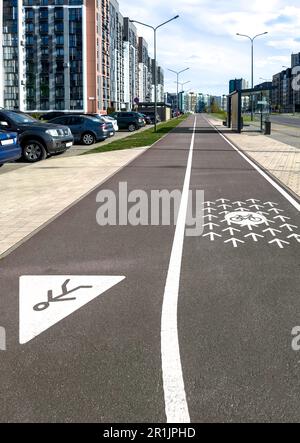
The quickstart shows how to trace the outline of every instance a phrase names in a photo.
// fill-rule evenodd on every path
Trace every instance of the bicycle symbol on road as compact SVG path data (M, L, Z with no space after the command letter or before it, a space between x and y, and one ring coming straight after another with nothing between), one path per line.
M237 224L243 226L254 226L262 224L266 224L267 220L262 214L252 212L248 212L236 211L237 212L232 212L227 214L225 218L227 219L228 224L234 223L232 224Z

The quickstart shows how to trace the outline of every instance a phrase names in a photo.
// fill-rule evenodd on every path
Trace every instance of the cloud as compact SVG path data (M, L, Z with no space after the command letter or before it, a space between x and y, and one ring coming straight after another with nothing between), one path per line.
M250 78L250 41L236 36L237 32L254 35L268 30L268 35L255 40L255 82L259 82L259 77L271 78L274 73L281 71L283 64L289 65L291 52L300 52L300 13L299 0L269 0L264 2L260 0L219 0L215 2L208 0L173 0L169 2L157 0L120 0L120 7L122 14L137 20L156 25L177 14L181 15L179 19L160 29L158 33L158 58L165 71L166 89L171 91L176 89L174 82L174 77L166 68L179 70L188 66L192 69L183 74L182 81L191 80L191 88L207 93L220 94L228 92L228 79L238 77ZM149 44L149 50L153 51L153 32L145 27L137 26L140 35L144 36Z

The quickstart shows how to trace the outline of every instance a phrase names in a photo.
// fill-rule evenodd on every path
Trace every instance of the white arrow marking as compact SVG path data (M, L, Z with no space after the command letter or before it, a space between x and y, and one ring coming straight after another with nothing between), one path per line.
M236 247L234 248L238 247L238 243L246 243L243 241L238 239L232 238L228 240L223 243L227 243L232 242L234 247Z
M235 204L241 207L242 205L246 205L246 203L245 202L237 201L232 203L234 204L232 205L236 205Z
M240 207L239 210L240 211L245 212L249 212L249 209Z
M263 238L265 237L262 235L257 234L253 233L251 233L246 235L243 237L247 238L251 236L254 241L257 242L258 242L258 237Z
M225 219L221 220L221 223L226 222L228 226L231 226L232 224L228 219Z
M258 214L265 215L269 216L270 214L268 212L258 211Z
M248 207L252 208L253 208L253 207L258 210L261 208L263 208L263 206L255 204L252 205Z
M294 234L296 233L292 234L286 238L289 238L287 239L294 238L298 241L296 242L299 242L300 244L300 235L298 234Z
M210 207L213 203L214 206L216 204L213 202L208 201L204 203L206 204L206 205Z
M232 206L231 205L223 204L218 206L219 207L221 207L226 210L226 208L231 208Z
M204 208L204 211L209 211L207 212L211 213L211 211L216 211L216 209L208 207L209 208Z
M252 202L254 204L260 202L260 200L251 199L247 199L249 200L246 200L246 202Z
M235 232L242 232L238 229L234 228L227 228L225 229L221 232L225 232L230 231L230 235L232 235L233 237L234 233Z
M275 243L282 249L284 248L283 244L285 244L289 245L290 243L279 239L275 239L269 242L269 244L271 244Z
M284 212L285 211L280 209L274 208L267 210L270 212L275 212L276 214L280 214L280 212Z
M224 214L225 215L229 213L229 211L223 211L219 213L219 215L223 215Z
M217 202L221 202L223 204L227 202L230 202L230 200L226 199L219 199L215 201Z
M279 233L283 232L276 229L269 228L263 231L264 233L269 232L270 232L275 238L277 234L275 233Z
M268 226L270 226L270 222L271 223L275 224L275 222L271 220L267 219L266 219L264 224Z
M203 219L208 218L210 222L212 219L213 218L217 219L218 217L214 215L209 214L207 215L206 215L202 218L205 218Z
M294 229L292 228L298 229L298 227L294 225L291 225L286 223L280 226L280 228L282 228L286 227L290 232L293 232Z
M276 206L280 206L279 205L278 203L270 202L266 202L265 205L268 205L272 207Z
M63 319L67 317L126 278L123 276L49 276L20 276L20 283L19 311L20 325L19 340L20 344L25 344Z
M291 220L291 218L289 217L284 216L280 215L277 216L273 218L275 219L273 220L278 219L283 222L285 222L287 220Z
M216 239L213 237L222 237L222 236L216 233L212 232L208 233L202 236L205 237L210 236L210 240L214 241Z
M213 230L214 225L215 227L219 227L220 225L219 224L211 223L207 223L203 225L205 226L203 227L209 226L210 230Z

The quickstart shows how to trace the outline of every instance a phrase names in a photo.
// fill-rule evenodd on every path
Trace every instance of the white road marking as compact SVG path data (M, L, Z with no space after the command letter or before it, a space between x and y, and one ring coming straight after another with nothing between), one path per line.
M180 278L186 223L186 218L188 206L190 181L191 175L196 126L197 118L195 118L185 177L175 233L169 265L163 300L161 327L161 350L163 381L166 415L168 423L190 423L190 418L186 396L181 363L178 335L178 321L177 316Z
M300 211L300 203L299 203L286 191L278 184L265 172L242 152L221 133L216 127L207 120L207 121L211 127L213 127L220 136L237 152L256 170L285 198L299 211ZM258 201L256 199L256 201L252 200L254 203ZM269 203L274 204L276 203L270 202L267 203L271 204Z
M231 238L231 239L224 241L224 243L228 243L232 242L233 246L236 248L238 247L238 243L246 243L243 241L235 238Z
M211 241L214 241L215 239L215 237L222 237L222 236L218 234L213 232L209 232L209 233L203 235L203 237L205 237L209 236Z
M123 276L68 276L64 275L28 276L20 276L19 315L20 325L19 340L20 344L25 344L54 325L97 297L101 295L126 278Z
M275 239L271 241L269 241L269 244L273 244L276 243L282 250L284 247L283 243L284 244L285 244L289 245L290 243L280 239Z
M248 234L244 236L245 238L252 237L252 239L255 241L253 242L258 242L258 238L261 237L259 238L264 238L264 236L259 234L251 233L249 234Z

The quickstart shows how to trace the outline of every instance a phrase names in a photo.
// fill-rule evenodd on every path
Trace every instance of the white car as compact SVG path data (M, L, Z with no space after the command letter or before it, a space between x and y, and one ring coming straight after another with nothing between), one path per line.
M119 129L118 125L117 120L107 115L101 115L101 118L107 123L112 123L115 131L119 131Z

